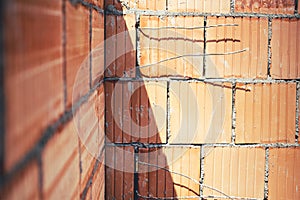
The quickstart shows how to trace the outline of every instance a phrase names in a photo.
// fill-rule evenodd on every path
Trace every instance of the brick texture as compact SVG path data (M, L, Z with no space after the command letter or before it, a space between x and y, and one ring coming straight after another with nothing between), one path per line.
M300 41L298 37L300 30L300 23L299 19L273 19L272 22L272 39L271 41L272 55L271 76L277 79L290 79L299 78L300 74L300 66L299 55Z
M96 85L104 76L104 15L94 10L92 12L92 37L91 46L92 66L92 87Z
M170 130L169 143L183 143L188 144L195 143L193 144L202 143L229 143L231 139L231 117L232 113L231 108L231 93L232 95L231 85L227 84L217 83L209 84L211 83L193 82L184 82L174 81L176 82L171 82L169 92L170 90Z
M236 101L236 143L294 143L295 139L296 94L296 85L293 83L278 83L274 84L237 84Z
M204 151L207 155L204 159L204 184L208 186L212 187L223 192L227 195L238 197L251 198L264 198L264 168L265 156L264 149L260 148L253 148L221 147L205 147ZM204 187L204 196L214 195L215 196L225 196L217 192L212 190L207 187Z
M37 1L33 0L29 2L17 1L7 2L6 11L4 35L5 54L5 67L4 76L6 123L5 146L5 169L8 170L26 153L30 150L40 137L42 131L51 123L58 118L63 111L63 92L62 69L62 24L61 1ZM17 143L19 148L14 148Z
M107 142L126 143L134 142L153 143L166 143L166 112L165 114L167 103L167 87L166 82L157 83L155 82L140 82L105 82L106 91L106 133L108 138Z
M295 1L293 0L287 0L281 1L283 0L278 1L270 0L236 0L235 3L235 11L238 12L255 13L259 13L278 14L294 14L295 5Z
M230 1L220 1L202 0L170 0L172 1L168 1L168 10L172 11L181 12L194 12L213 13L229 13L230 11Z
M149 77L162 77L167 76L190 77L195 77L197 78L202 76L203 68L203 57L199 56L183 56L186 55L203 54L203 49L204 35L203 33L204 17L171 17L159 18L155 16L141 16L140 21L141 28L139 29L140 41L140 48L141 56L139 66L140 64L140 72L142 76ZM185 27L187 28L196 27L200 28L185 29L175 29L179 27ZM174 58L184 55L175 60ZM172 27L170 28L163 28L165 27Z
M179 175L171 173L165 170L157 168L160 167L167 168L168 170L173 171L187 175L196 180L200 180L200 148L176 147L168 147L164 148L159 148L151 149L150 151L146 150L142 150L139 154L139 161L144 162L139 164L139 194L144 196L148 196L160 198L175 197L190 196L199 195L199 185L190 180ZM144 165L144 163L149 164L153 166ZM159 185L159 187L153 187L153 185ZM186 166L184 168L181 166ZM199 161L198 163L195 161Z
M300 185L300 175L297 171L300 166L300 147L296 148L274 148L270 149L269 162L269 199L299 199L300 197L299 189Z
M106 20L106 30L105 28L106 36L106 73L106 77L135 77L135 67L136 63L135 48L136 43L135 36L135 15L131 14L121 16L107 15Z
M112 147L106 146L106 166L105 182L106 186L105 191L106 199L120 199L121 196L125 199L133 199L134 192L133 187L133 181L134 175L133 177L134 167L134 156L132 147Z
M42 155L43 167L43 195L45 199L70 199L75 198L79 196L79 183L80 185L79 174L80 170L79 163L78 134L77 136L76 128L73 123L74 122L69 122L66 127L53 137L46 146L44 150Z
M0 189L0 198L2 199L11 200L20 199L20 194L22 194L22 198L25 199L31 199L35 200L39 199L40 194L39 193L38 189L39 185L38 174L38 166L36 161L32 162L30 162L27 167L18 172L13 180L8 184Z
M238 17L234 18L230 17L208 17L207 22L207 26L222 24L226 24L237 25L235 26L219 27L207 28L207 47L206 54L215 54L235 52L240 50L247 49L245 52L226 55L206 56L206 76L210 78L229 77L254 78L267 78L267 73L268 51L267 47L268 43L268 20L265 18L242 18Z
M67 103L69 107L72 102L77 102L80 96L74 95L73 97L73 88L76 84L76 89L82 91L82 93L87 93L89 89L89 84L90 76L89 69L90 65L89 60L89 10L81 6L74 7L68 0L66 6L66 35L67 39L66 44L66 71L67 93Z

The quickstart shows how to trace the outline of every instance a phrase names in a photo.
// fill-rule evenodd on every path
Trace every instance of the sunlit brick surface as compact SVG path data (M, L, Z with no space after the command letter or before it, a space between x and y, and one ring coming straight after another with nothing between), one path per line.
M293 83L286 84L286 83L275 83L273 84L237 84L236 101L236 143L294 143L295 141L296 100L296 85Z

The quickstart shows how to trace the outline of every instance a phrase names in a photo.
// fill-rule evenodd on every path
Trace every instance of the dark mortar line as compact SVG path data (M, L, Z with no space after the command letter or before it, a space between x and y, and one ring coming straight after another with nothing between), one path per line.
M300 147L300 144L290 143L269 143L271 144L265 143L252 143L254 144L248 143L234 143L236 144L228 143L196 143L192 144L182 143L160 144L149 144L137 142L134 142L130 143L107 143L106 146L113 147L133 147L137 146L140 148L147 148L145 149L152 148L173 147L179 147L190 148L188 147L194 148L198 148L202 146L205 147L229 147L256 148L264 148L268 147L273 148L285 148Z
M73 108L66 110L58 120L51 124L42 132L42 136L34 146L31 150L30 150L20 159L18 163L13 166L8 172L0 176L0 187L11 181L14 176L20 171L26 167L32 160L37 159L38 159L39 154L41 153L45 146L54 135L60 130L62 126L71 121L73 117L73 113L77 112L81 105L87 102L91 95L93 95L94 91L99 88L102 83L103 82L99 83L93 88L84 96L79 99L77 103L74 104Z
M264 182L264 200L268 200L268 193L269 189L268 184L269 180L268 176L269 178L269 147L266 147L265 152L265 167Z
M134 12L138 13L139 15L164 16L197 16L202 17L206 16L225 17L249 17L260 18L258 17L265 18L269 18L267 17L276 18L300 18L300 15L298 14L293 15L285 14L274 14L254 13L235 13L237 12L231 13L213 13L193 12L173 12L163 11L145 10L131 9L130 12L123 11L122 14L125 15Z
M91 90L92 86L93 83L91 82L93 82L92 77L93 76L92 71L93 66L92 65L92 37L93 39L92 30L92 17L93 17L92 13L92 9L90 7L89 10L89 85Z
M169 139L171 135L170 126L170 114L171 116L170 108L171 110L170 105L170 83L171 82L167 81L167 100L166 104L168 105L166 105L167 111L166 128L166 141L167 145L169 143Z
M136 146L134 148L134 200L138 200L139 199L138 196L139 185L138 184L139 179L138 174L138 164L139 158L138 156L139 152L139 148L140 147Z
M5 159L5 121L6 121L5 116L5 102L4 83L4 73L5 75L4 68L5 68L4 63L4 57L5 59L4 52L4 22L5 16L4 12L5 8L5 1L0 1L0 13L2 22L0 25L0 175L1 177L4 173Z
M62 38L63 56L62 71L63 87L64 105L64 110L66 110L67 106L67 70L66 52L67 40L67 33L66 35L67 30L66 25L67 25L66 18L66 1L63 1L62 4L62 32L63 30L62 35L63 33Z
M204 188L203 186L205 173L204 170L204 159L205 157L204 150L203 146L200 146L200 184L199 191L200 197L203 197L204 193Z
M294 14L297 15L298 15L298 10L299 12L298 8L299 2L298 0L295 0L295 10Z
M268 53L267 51L268 59L267 70L267 74L268 78L271 78L271 72L272 56L271 46L272 34L272 18L268 18Z
M105 72L106 66L106 51L107 47L106 46L106 42L105 42L107 37L106 30L107 16L105 12L104 10L104 14L104 32L104 62L103 67L104 65L103 72L104 72L103 75L105 79L105 75L106 71ZM104 106L104 137L104 147L106 147L107 139L106 134L107 136L106 129L107 131L106 125L107 121L105 120L107 119L106 116L107 109L106 106L106 88L104 84ZM106 180L107 169L105 165L104 170L104 183ZM105 183L104 194L104 198L107 199L106 189L106 185ZM106 156L106 154L104 154L104 163L107 163ZM103 80L105 84L105 80L103 78Z
M235 0L230 0L230 13L234 13L235 11Z
M128 82L132 82L137 81L135 82L142 81L146 82L149 81L156 81L154 82L161 81L168 81L173 82L171 81L191 82L198 82L211 83L218 82L237 83L260 84L285 83L295 83L300 80L300 79L253 79L233 78L190 78L186 77L188 78L181 77L183 78L169 77L148 78L143 77L139 78L127 78L111 77L108 77L104 78L105 83L107 80L108 82L115 81Z
M207 16L205 16L204 19L204 26L203 35L204 41L203 54L206 55L207 39L207 27L206 29L207 23ZM205 77L206 73L206 56L203 56L203 69L202 76Z
M42 152L38 153L37 159L38 169L38 185L39 195L39 199L42 200L44 199L43 193L44 183L43 166L42 157L42 153L40 153Z
M69 0L70 2L73 6L77 6L79 4L83 6L88 8L93 9L100 13L104 13L104 10L98 6L91 3L87 2L83 0Z
M140 17L137 13L136 16L136 22L135 26L136 36L136 54L135 52L136 56L136 74L135 78L140 78L142 77L141 74L139 67L140 59L140 36L139 32L140 24Z
M296 130L295 131L295 143L298 144L299 140L299 107L300 101L299 103L300 99L299 100L300 96L300 82L297 82L296 87L296 115L295 124L296 122L295 126Z
M236 107L235 103L236 97L236 84L237 83L233 82L232 87L232 114L231 118L232 122L232 128L231 143L233 144L235 143L236 135Z

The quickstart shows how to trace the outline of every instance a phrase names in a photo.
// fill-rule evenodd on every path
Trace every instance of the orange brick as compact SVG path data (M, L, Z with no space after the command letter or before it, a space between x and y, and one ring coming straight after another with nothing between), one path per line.
M232 92L231 85L219 83L209 84L211 83L193 82L185 82L173 81L170 85L170 134L169 143L185 143L189 144L194 143L226 143L230 142L231 138Z
M79 6L75 7L68 1L66 3L66 35L67 39L66 44L66 70L67 92L67 103L69 107L73 101L77 101L79 99L78 92L74 96L73 94L74 83L77 91L80 91L81 94L88 92L89 88L89 82L90 78L89 67L90 67L89 60L89 9L83 6Z
M73 121L70 121L60 132L56 133L53 137L47 144L44 149L42 154L43 172L43 195L45 199L70 199L79 198L79 175L80 177L79 160L78 137Z
M264 149L260 148L232 147L205 147L205 152L207 152L204 159L204 185L206 185L221 191L227 195L232 196L239 198L264 198L264 177L265 155ZM225 196L218 192L210 189L204 186L204 196Z
M199 195L199 185L190 180L186 178L170 172L158 168L154 166L156 166L168 169L175 172L183 174L192 178L196 180L200 180L200 148L172 147L166 147L164 148L140 149L139 157L139 161L143 162L138 165L139 173L139 194L144 196L148 196L162 198L173 197L192 196ZM146 165L148 164L153 166Z
M160 10L166 10L166 4L167 4L166 0L140 0L138 1L137 2L137 8L143 10L153 10L157 11Z
M96 172L93 178L92 185L92 199L106 199L104 198L105 190L105 169L104 160L104 156L103 156L99 164L98 170Z
M136 43L135 38L135 15L131 14L122 16L118 16L108 15L106 19L106 69L107 67L106 73L106 77L135 77L135 67L136 59L135 52L136 46L135 48Z
M272 53L271 76L275 78L289 79L298 78L300 77L300 60L299 55L300 41L298 38L300 30L300 19L274 19L272 22L272 38L271 43Z
M96 158L98 157L102 150L104 146L105 135L104 130L104 85L101 85L101 87L93 93L90 97L74 114L74 122L76 126L76 130L81 142L90 154Z
M234 52L247 49L245 52L227 55L206 56L206 76L210 78L225 77L259 78L267 78L268 50L267 48L268 44L268 22L267 18L242 18L238 17L234 18L230 17L208 17L207 22L207 26L222 24L235 24L238 26L216 27L207 28L207 47L206 54L225 53Z
M106 195L106 199L120 199L121 196L125 199L133 199L134 192L133 187L134 158L133 147L112 147L106 146L106 172L105 177Z
M236 0L235 3L235 11L237 12L256 13L278 14L294 14L295 4L294 0L277 1L271 0Z
M200 28L204 25L204 17L193 17L189 16L185 17L169 17L161 18L154 16L141 16L140 21L141 28L139 33L140 37L140 47L141 55L139 63L140 67L140 71L143 76L148 77L178 76L181 77L194 77L198 78L202 76L203 70L203 56L190 56L190 54L203 54L203 46L204 38L203 29ZM191 30L191 28L196 26L199 27ZM176 59L175 58L179 56L183 56ZM181 29L184 27L189 29Z
M87 0L87 2L92 3L94 5L98 6L98 7L103 9L104 7L104 0Z
M10 169L23 155L29 151L37 141L46 127L51 123L56 120L63 111L62 45L62 22L61 1L56 0L54 1L50 0L40 1L34 0L27 2L17 0L5 3L4 36L4 60L5 68L4 73L5 119L5 164L5 170ZM18 143L18 148L15 147Z
M92 41L91 46L92 50L91 54L92 58L92 86L96 85L104 76L104 15L94 10L92 12Z
M30 199L35 200L39 199L39 189L38 183L39 185L38 174L38 169L37 162L35 161L30 163L29 163L27 167L24 168L20 171L15 174L14 173L14 178L6 185L3 186L0 190L0 197L1 199L10 200L21 199L19 198L26 199Z
M229 13L230 11L230 1L221 1L201 0L169 0L168 3L168 10L172 11L181 12L195 12L214 13Z
M136 82L106 82L106 120L106 126L108 142L127 143L139 141L145 143L166 143L166 121L167 87L166 82L152 82L148 81L144 82L134 81Z
M295 139L296 93L296 83L275 83L273 84L237 84L236 99L236 143L294 143Z
M80 185L80 192L81 196L92 175L93 171L96 161L96 157L95 157L90 153L89 149L86 148L84 144L80 143L80 148L81 154L80 159L81 157L80 164L81 162ZM90 195L92 195L91 193Z
M298 171L300 167L300 147L294 148L270 148L269 163L269 199L299 199L300 197L299 189L300 185L300 175Z

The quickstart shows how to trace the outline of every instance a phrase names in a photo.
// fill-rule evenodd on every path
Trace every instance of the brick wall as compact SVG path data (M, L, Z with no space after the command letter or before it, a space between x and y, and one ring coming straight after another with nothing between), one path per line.
M74 123L75 113L79 113L86 126L92 128L84 133L93 137L103 135L104 123L103 116L98 116L94 109L90 113L85 107L98 108L99 113L104 110L104 91L103 85L100 81L104 65L103 55L93 51L97 46L102 44L104 40L104 18L103 1L94 1L40 0L21 1L21 0L1 1L1 19L3 23L1 23L1 87L4 94L4 103L1 97L1 123L5 122L1 129L1 182L0 199L104 199L104 166L102 161L105 157L99 154L99 158L92 156L83 143L78 130L78 123ZM100 141L97 145L101 146ZM73 94L73 88L76 87Z
M136 52L130 58L119 56L118 52L127 38L119 35L115 39L113 46L107 46L109 60L115 60L106 64L110 69L105 78L106 106L106 131L109 150L106 154L109 158L106 169L106 199L178 199L182 197L190 198L199 196L205 199L240 198L263 199L298 199L300 195L297 171L299 163L298 121L299 115L299 61L299 27L298 1L290 0L285 1L257 0L248 1L238 0L211 1L207 0L127 0L122 2L123 7L116 1L105 1L110 11L106 17L106 40L125 30L130 30L133 24L136 28L126 53L136 44ZM134 165L126 165L133 159ZM120 14L125 21L120 20ZM129 63L133 59L136 63Z
M105 0L42 0L13 0L0 2L3 25L1 25L0 72L1 77L0 100L1 119L0 126L0 172L1 178L0 199L113 199L172 199L200 197L204 199L240 198L263 199L300 199L300 177L296 170L300 167L299 124L299 33L299 4L297 0L276 1L266 0Z

